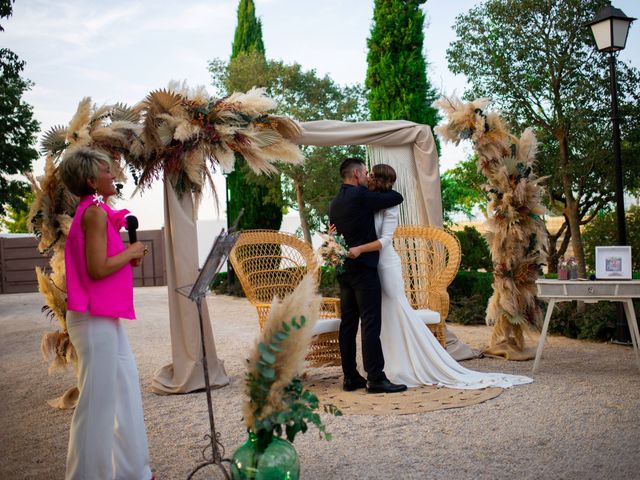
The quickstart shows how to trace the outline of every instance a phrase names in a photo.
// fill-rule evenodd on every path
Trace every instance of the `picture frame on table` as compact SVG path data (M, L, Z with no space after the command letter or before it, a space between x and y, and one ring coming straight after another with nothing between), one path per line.
M632 265L631 246L597 246L595 251L596 275L596 279L601 280L632 280Z

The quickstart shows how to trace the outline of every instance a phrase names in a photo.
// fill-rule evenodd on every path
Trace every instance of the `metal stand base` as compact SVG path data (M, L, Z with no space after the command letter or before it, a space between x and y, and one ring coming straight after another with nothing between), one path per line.
M198 296L195 300L198 312L200 330L202 353L202 360L209 419L210 433L205 435L205 439L209 441L209 444L205 446L202 452L202 456L205 461L194 468L188 475L187 480L192 479L195 474L200 470L210 465L215 466L220 470L225 479L230 480L230 476L223 463L231 463L230 459L224 458L224 447L219 439L219 434L216 432L215 427L212 404L210 383L208 369L202 314L202 296ZM210 448L210 458L207 457L207 452Z

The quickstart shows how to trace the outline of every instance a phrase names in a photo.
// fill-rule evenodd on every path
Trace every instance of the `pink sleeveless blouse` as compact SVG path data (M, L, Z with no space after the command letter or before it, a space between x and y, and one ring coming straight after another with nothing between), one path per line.
M133 303L133 277L131 265L128 263L119 270L99 280L92 279L88 273L86 258L86 243L85 236L82 226L82 218L86 208L93 204L93 196L84 196L81 200L76 210L65 245L65 259L67 290L67 309L71 311L84 312L88 311L92 316L96 316L131 319L135 319L135 313ZM125 217L129 210L114 210L104 203L97 204L107 213L107 256L111 257L126 249L120 237L119 231L126 223Z

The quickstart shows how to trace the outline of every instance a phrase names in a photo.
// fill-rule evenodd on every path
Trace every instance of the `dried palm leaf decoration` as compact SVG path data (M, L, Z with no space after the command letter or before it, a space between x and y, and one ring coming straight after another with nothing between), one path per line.
M433 104L445 113L447 122L437 127L435 131L442 139L458 144L461 140L470 139L478 156L477 166L488 182L484 186L489 196L487 227L487 236L494 267L493 286L494 292L489 301L486 314L487 324L494 325L490 346L485 353L512 359L524 360L532 357L530 352L525 352L523 325L539 325L541 313L536 301L536 280L540 274L547 245L546 231L541 217L545 212L541 199L542 190L540 184L546 178L537 178L534 171L537 141L532 129L526 129L520 138L511 135L505 122L497 112L485 112L489 102L486 98L465 103L455 98L443 97Z
M255 88L246 93L236 93L218 100L209 97L203 89L189 90L185 84L151 92L139 106L144 118L141 136L143 152L132 151L127 160L138 173L138 190L145 190L156 180L166 177L179 195L188 192L193 193L197 203L206 184L213 186L211 175L220 166L224 172L232 171L234 166L234 153L240 153L256 173L271 173L277 171L273 163L277 161L296 163L303 159L301 150L289 140L300 134L299 126L291 119L266 113L276 107L276 103L264 94L264 89Z
M50 362L49 373L76 361L75 351L70 341L66 326L66 281L64 261L64 246L79 199L65 187L58 174L57 167L62 158L80 147L87 147L101 150L111 157L113 170L120 181L124 179L122 157L133 149L141 151L139 136L141 129L139 112L123 104L97 107L91 103L91 99L87 97L81 101L75 114L67 127L55 126L43 135L41 152L46 156L44 175L37 179L31 174L27 174L36 198L31 206L28 222L29 229L39 240L38 248L42 254L52 254L48 271L36 268L39 290L45 298L46 305L42 308L53 319L57 320L58 330L44 335L41 344L42 355Z

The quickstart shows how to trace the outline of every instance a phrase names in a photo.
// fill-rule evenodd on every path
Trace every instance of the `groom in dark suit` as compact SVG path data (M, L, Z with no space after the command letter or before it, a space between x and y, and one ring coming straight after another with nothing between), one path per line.
M384 358L380 340L381 322L381 288L377 270L379 251L361 253L357 258L347 258L344 264L344 272L338 276L342 312L339 339L344 377L343 388L346 392L366 387L369 393L392 393L406 390L406 385L397 385L390 382L384 373ZM368 181L367 168L360 158L347 158L341 163L340 171L343 182L338 193L329 206L329 221L343 237L350 248L377 240L374 222L374 213L379 210L392 207L404 201L402 195L395 191L383 192L371 192L367 189ZM367 381L358 373L356 365L356 338L360 321L362 321L362 351L364 368L367 374Z

